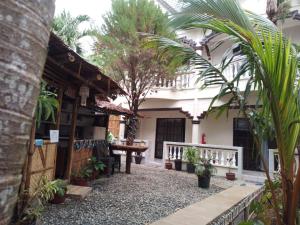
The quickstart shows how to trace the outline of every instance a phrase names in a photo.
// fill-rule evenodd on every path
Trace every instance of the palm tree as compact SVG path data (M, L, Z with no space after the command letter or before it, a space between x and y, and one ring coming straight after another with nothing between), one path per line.
M0 39L0 69L1 73L0 84L0 175L0 225L6 225L10 222L18 196L18 191L22 177L22 170L25 160L33 117L39 93L40 81L47 53L47 48L50 32L51 21L54 14L54 0L26 1L4 0L0 2L0 11L1 16L0 25L1 34Z
M204 82L203 88L213 85L220 85L220 92L213 98L210 109L219 98L229 97L228 101L220 107L221 112L234 104L239 106L244 111L250 91L256 89L262 106L261 111L266 118L271 118L271 126L273 126L277 143L281 167L282 197L279 203L269 176L268 178L272 194L272 204L276 217L277 224L294 225L296 220L297 201L299 197L300 185L300 169L294 170L294 156L299 140L300 129L299 87L299 79L298 79L300 63L297 57L299 52L291 42L284 37L281 31L270 20L250 12L242 10L238 0L185 0L179 13L173 15L172 25L175 30L184 30L196 28L208 29L227 36L216 45L222 44L225 40L230 39L232 43L232 48L227 50L223 56L220 66L214 66L207 60L190 48L177 42L161 37L149 37L148 46L157 48L160 57L173 57L170 63L184 64L191 63L199 70L200 79ZM238 56L231 51L239 45L244 58L243 63L233 80L229 80L222 74L226 67ZM249 73L249 79L244 91L239 88L239 79Z
M75 17L72 17L70 13L63 10L58 16L54 18L52 25L52 31L56 34L72 49L79 54L82 54L83 52L80 42L81 38L94 35L94 30L92 29L88 29L81 31L80 32L79 26L84 23L89 22L90 22L90 17L86 15L79 15Z
M267 14L269 20L270 20L275 24L277 24L277 21L280 19L284 19L287 15L289 12L291 7L290 2L291 1L285 0L267 0L266 14Z

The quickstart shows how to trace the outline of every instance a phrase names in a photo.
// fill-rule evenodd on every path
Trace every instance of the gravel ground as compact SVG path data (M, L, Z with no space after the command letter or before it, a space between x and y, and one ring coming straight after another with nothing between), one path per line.
M42 219L44 225L139 225L148 224L155 221L191 204L219 192L233 184L223 178L213 177L211 181L211 186L209 190L202 189L197 187L197 178L194 174L190 174L183 172L172 171L132 164L132 174L117 173L113 176L109 178L101 178L93 183L93 190L85 200L80 201L72 200L67 200L63 205L49 205Z

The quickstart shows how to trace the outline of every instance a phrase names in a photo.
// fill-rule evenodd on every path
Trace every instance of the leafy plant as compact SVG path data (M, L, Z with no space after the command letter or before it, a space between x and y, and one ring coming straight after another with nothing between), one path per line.
M95 30L91 28L86 29L82 31L78 28L82 23L86 23L90 22L90 17L86 15L79 15L75 17L71 17L73 16L68 12L64 10L59 15L54 18L52 25L52 31L62 39L65 43L67 45L77 53L80 54L84 54L80 41L83 37L91 37L95 35Z
M189 162L189 163L194 164L198 161L199 157L199 152L197 148L193 147L187 147L184 152L183 158Z
M204 176L209 177L215 173L216 172L216 168L211 164L211 159L208 159L200 158L200 162L197 164L196 165L195 172L197 176Z
M185 0L179 13L172 15L172 25L175 30L187 30L197 28L209 29L217 33L225 35L214 47L218 47L229 40L232 45L225 51L220 64L216 66L200 55L193 49L178 42L162 37L149 37L151 47L155 48L160 52L159 57L173 56L170 62L183 65L192 64L199 72L199 80L203 81L203 88L218 85L220 89L219 93L214 97L209 107L209 111L218 110L219 115L229 110L231 106L237 105L242 113L247 117L247 105L250 93L255 90L257 94L257 102L265 118L271 118L271 122L275 135L278 148L281 171L281 181L282 197L278 203L275 191L271 185L272 203L277 225L295 225L297 206L300 193L300 168L294 170L294 156L299 142L300 130L299 117L300 119L299 94L300 90L299 75L300 64L299 59L299 50L291 41L284 37L282 31L266 18L248 11L244 11L237 0L196 0ZM229 79L224 75L224 71L238 56L241 64L234 77ZM240 80L245 77L249 78L247 84L241 88ZM226 99L225 103L217 108L213 107L221 99ZM265 169L269 184L271 181L267 167ZM238 55L232 50L237 47L241 48Z
M56 194L57 186L57 182L51 181L50 182L46 176L42 176L38 186L35 190L31 195L26 204L20 216L20 219L19 224L21 224L25 222L30 222L40 217L44 209L45 205L49 200L53 199L55 192ZM29 193L27 192L23 194L29 195Z
M40 94L38 98L36 111L35 115L36 119L36 123L37 127L39 127L42 120L48 120L50 117L52 121L55 122L55 111L58 107L59 104L57 99L57 95L54 93L46 89L46 83L43 81L42 80L40 90Z
M49 182L52 183L54 186L54 193L62 197L63 196L64 196L67 191L67 182L63 180L60 179L56 179L56 180Z
M97 157L91 157L88 162L88 166L87 164L88 168L90 168L91 170L98 171L103 171L106 166L102 161L99 161L95 158Z
M86 166L84 167L83 167L78 171L72 173L72 177L76 178L80 178L87 179L91 177L93 171L92 168L88 167L90 166Z

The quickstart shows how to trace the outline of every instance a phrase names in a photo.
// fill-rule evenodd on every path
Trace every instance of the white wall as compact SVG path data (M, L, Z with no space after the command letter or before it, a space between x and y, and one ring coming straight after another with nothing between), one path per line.
M241 117L242 116L238 115L238 110L230 110L229 113L228 118L226 114L226 113L221 116L222 117L216 118L216 113L212 114L209 115L208 118L201 120L200 125L200 137L204 132L206 135L206 144L225 145L232 146L233 144L233 118Z
M144 118L141 118L141 122L139 131L137 139L148 140L149 142L149 148L146 152L146 160L148 161L154 160L155 147L156 129L156 122L157 118L185 118L186 120L185 135L185 142L191 142L192 134L191 135L192 129L192 124L191 119L186 118L185 115L177 111L148 111L146 112L142 112Z

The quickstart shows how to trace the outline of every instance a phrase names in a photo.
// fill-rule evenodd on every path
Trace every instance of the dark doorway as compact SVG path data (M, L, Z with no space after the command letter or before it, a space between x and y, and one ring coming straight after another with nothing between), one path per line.
M253 170L260 171L261 169L261 164L259 151L256 146L251 131L249 120L245 118L234 118L233 125L233 145L235 146L239 146L243 147L243 169L248 170Z
M158 118L156 124L156 132L155 153L155 158L157 158L162 159L163 155L163 143L164 141L183 142L185 141L185 119L183 118Z

